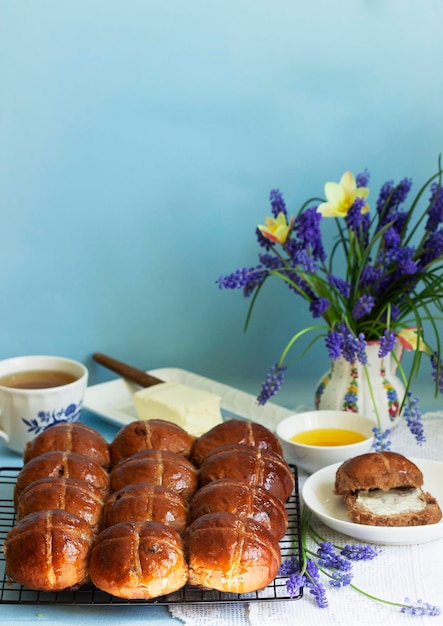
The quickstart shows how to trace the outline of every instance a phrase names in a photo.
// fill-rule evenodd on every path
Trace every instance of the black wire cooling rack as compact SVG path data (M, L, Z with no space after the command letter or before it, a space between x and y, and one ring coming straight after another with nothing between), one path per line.
M188 585L173 593L151 600L123 600L100 590L91 584L86 584L75 590L67 590L60 592L45 592L30 590L7 579L5 571L5 560L2 549L6 536L15 523L15 513L13 501L13 493L17 475L21 468L0 467L0 604L18 604L45 605L49 604L68 605L95 605L153 604L160 605L229 603L238 602L277 601L290 599L286 586L286 577L277 576L274 581L263 590L245 594L226 593L213 590L204 590ZM294 554L296 560L300 566L302 550L300 503L296 466L291 466L295 480L295 490L286 504L289 523L286 535L280 542L282 561ZM302 598L302 591L291 599L296 600Z

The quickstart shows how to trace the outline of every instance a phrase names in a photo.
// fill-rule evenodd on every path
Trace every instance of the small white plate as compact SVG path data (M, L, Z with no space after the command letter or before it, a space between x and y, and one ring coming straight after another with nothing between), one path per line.
M255 396L226 385L179 368L160 368L147 372L165 382L176 382L200 389L206 390L220 396L223 417L242 417L258 422L274 430L278 422L294 412L269 402L262 406L257 405ZM141 387L122 378L88 387L85 395L84 408L92 412L115 425L125 425L138 419L133 399L133 393Z
M326 467L309 476L302 489L302 499L312 512L328 527L339 532L359 540L370 543L397 545L419 544L443 538L443 521L429 525L405 527L390 527L372 526L354 523L347 516L342 496L338 496L333 493L336 472L341 463L337 463ZM410 460L418 466L423 473L424 481L423 489L434 496L443 509L443 463L434 461L412 458Z

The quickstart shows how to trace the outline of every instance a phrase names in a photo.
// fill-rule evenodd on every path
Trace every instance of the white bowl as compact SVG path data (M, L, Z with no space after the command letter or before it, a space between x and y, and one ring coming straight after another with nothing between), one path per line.
M314 472L328 465L339 462L370 451L372 447L374 438L373 429L375 425L371 419L351 412L336 410L314 410L291 415L279 422L276 428L276 433L281 442L285 459L310 473ZM328 446L303 444L291 441L291 437L302 432L314 429L343 429L355 431L363 435L365 439L361 442L342 445Z

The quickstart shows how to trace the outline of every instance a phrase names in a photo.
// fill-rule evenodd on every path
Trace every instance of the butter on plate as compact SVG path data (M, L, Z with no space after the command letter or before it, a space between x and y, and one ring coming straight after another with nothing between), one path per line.
M207 391L190 387L179 383L169 382L163 382L137 391L134 395L134 401L137 414L140 420L161 419L172 422L180 426L193 436L199 436L223 421L220 408L221 398L215 394Z

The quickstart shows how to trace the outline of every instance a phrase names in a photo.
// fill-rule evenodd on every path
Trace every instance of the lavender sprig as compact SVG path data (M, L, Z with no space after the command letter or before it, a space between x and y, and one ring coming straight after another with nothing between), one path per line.
M433 369L432 376L433 379L436 383L440 392L443 393L443 361L439 361L437 353L434 353L431 357L431 364Z
M391 441L389 440L390 432L390 428L383 431L378 427L373 427L374 436L374 440L373 447L374 451L378 452L387 451L391 449Z
M401 608L401 612L404 613L417 616L438 616L441 614L441 610L438 606L429 604L424 602L420 599L413 603L409 598L405 598L405 604Z
M352 544L348 544L343 547L340 554L351 560L371 560L377 557L382 551L381 549L375 546L369 545Z
M417 397L413 398L411 392L408 392L407 397L407 401L404 407L403 415L405 419L410 432L414 435L416 442L420 445L426 442L422 420L422 416Z
M262 386L262 390L257 399L258 405L264 405L272 396L276 394L284 382L284 373L287 367L283 366L283 367L277 364L272 366L267 376L265 381Z

